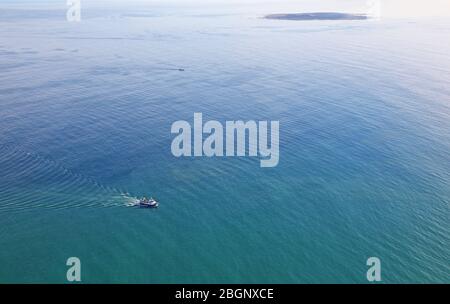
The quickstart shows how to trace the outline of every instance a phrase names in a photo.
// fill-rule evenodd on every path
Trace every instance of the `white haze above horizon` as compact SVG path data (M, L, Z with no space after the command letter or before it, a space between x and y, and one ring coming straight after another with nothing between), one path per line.
M368 3L372 1L380 1L381 5L381 17L442 17L446 16L450 17L450 0L80 0L83 7L100 6L135 8L154 5L177 8L194 8L198 10L213 8L218 10L222 7L238 10L245 6L247 11L252 11L257 14L262 13L291 13L314 12L336 12L359 13L367 13L369 7ZM66 6L67 0L0 0L0 7L5 6L31 6L36 7L45 4L56 4L62 7Z
M164 0L130 0L133 2L127 1L127 4L134 2L145 3L156 3L186 6L195 5L202 5L207 7L221 5L231 6L236 5L242 6L249 5L257 5L261 10L266 6L268 9L277 10L273 12L285 12L289 13L296 12L315 12L320 11L329 12L331 11L357 13L364 13L367 9L369 0ZM382 15L386 17L421 17L444 16L450 16L450 0L380 0L382 8ZM113 0L120 2L126 1L124 0Z

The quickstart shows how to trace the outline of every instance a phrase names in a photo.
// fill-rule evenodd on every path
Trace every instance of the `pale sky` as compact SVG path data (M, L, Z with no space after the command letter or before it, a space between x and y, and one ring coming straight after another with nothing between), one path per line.
M402 17L415 16L450 16L450 0L382 0L382 8L383 14L387 16L398 16Z
M133 7L133 3L144 4L144 3L170 5L183 7L188 6L196 6L202 8L217 7L224 5L231 7L238 7L247 5L251 5L257 13L263 12L268 13L319 12L328 12L332 11L339 12L362 13L367 13L368 6L368 2L381 1L381 17L417 17L450 16L450 0L80 0L85 7L98 2L101 6L117 4ZM67 0L36 0L33 2L47 2L60 3L64 6ZM21 3L28 0L19 1L15 0L0 0L0 4L11 3Z
M289 12L335 11L344 12L358 12L363 13L368 6L368 2L377 0L115 0L128 4L134 2L140 2L173 4L182 6L197 5L202 5L206 7L225 4L229 6L234 5L239 6L249 4L256 4L259 8L264 9L264 8L277 10L279 13L284 11ZM389 17L405 17L450 16L450 0L379 0L381 2L382 16ZM80 0L83 2L88 0Z

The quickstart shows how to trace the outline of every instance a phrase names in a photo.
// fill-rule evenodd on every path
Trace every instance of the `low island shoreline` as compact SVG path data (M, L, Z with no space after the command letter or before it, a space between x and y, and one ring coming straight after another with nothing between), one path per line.
M292 20L301 21L322 20L365 20L369 19L369 16L365 14L352 14L348 13L326 12L315 12L313 13L300 13L278 14L271 14L264 16L264 19L279 20Z

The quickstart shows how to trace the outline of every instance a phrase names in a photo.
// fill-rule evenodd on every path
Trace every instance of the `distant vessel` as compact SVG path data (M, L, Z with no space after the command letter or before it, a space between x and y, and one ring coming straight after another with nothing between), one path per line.
M139 207L148 208L156 208L160 205L159 204L156 200L152 198L149 199L145 197L141 199L139 199L138 205Z

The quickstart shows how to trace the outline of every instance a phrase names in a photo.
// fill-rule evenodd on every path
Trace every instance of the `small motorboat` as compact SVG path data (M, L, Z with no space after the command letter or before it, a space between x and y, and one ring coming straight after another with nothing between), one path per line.
M150 199L143 197L145 198L139 199L138 205L139 207L150 208L156 208L160 205L159 204L155 199L151 198Z

